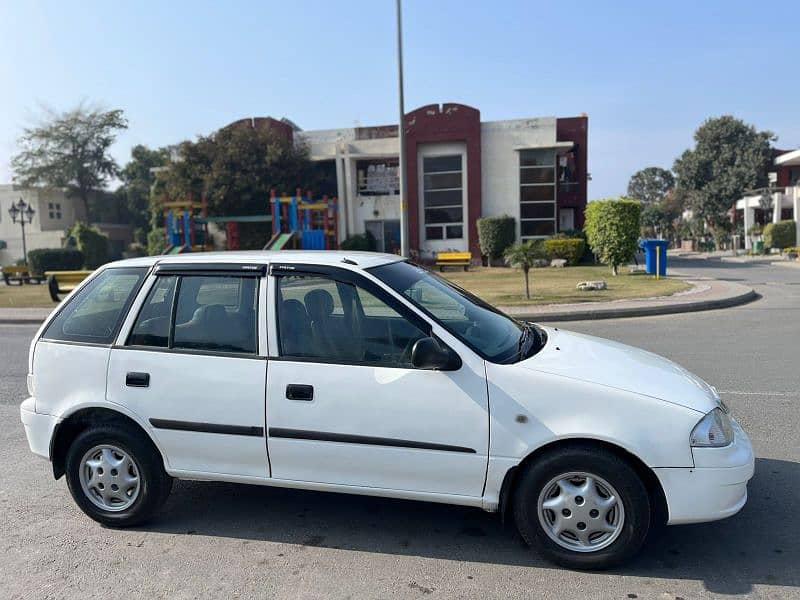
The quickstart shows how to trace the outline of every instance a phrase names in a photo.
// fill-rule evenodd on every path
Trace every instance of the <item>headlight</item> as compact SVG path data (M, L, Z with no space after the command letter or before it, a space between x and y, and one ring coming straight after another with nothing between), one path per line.
M715 408L703 417L694 428L691 433L690 439L692 447L721 447L726 446L732 443L734 438L734 434L730 416L720 408Z

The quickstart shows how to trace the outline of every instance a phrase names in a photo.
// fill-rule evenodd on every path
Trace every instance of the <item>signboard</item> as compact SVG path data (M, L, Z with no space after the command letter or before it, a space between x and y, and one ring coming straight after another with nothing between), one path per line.
M399 167L397 159L376 159L372 160L360 160L356 162L358 190L359 195L367 196L394 195L399 193Z

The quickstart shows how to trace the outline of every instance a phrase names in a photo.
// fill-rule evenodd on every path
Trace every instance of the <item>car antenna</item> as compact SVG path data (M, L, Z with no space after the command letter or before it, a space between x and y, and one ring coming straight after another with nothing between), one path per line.
M356 267L358 263L353 260L346 257L344 257L341 262L351 265L356 265Z

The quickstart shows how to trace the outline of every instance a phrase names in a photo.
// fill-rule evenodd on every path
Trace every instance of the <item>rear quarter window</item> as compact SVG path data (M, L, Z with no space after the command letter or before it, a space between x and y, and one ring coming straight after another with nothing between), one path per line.
M111 345L119 326L139 288L147 271L147 268L109 268L97 275L77 293L50 323L41 338L49 340Z

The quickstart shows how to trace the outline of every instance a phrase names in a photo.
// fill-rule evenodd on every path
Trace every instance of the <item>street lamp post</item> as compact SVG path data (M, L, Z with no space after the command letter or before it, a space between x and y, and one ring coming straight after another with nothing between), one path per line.
M32 224L32 219L36 211L32 207L21 198L16 205L12 203L9 212L13 223L16 223L18 216L22 234L23 256L24 263L27 267L27 254L25 230L26 218L28 224Z
M401 0L396 0L397 38L398 73L399 97L399 161L398 168L400 204L400 226L401 256L409 258L409 238L408 207L406 193L406 146L404 104L403 64L402 45L402 27Z

